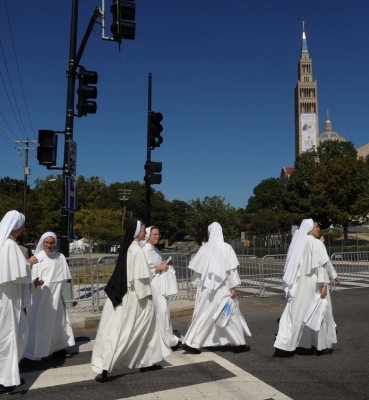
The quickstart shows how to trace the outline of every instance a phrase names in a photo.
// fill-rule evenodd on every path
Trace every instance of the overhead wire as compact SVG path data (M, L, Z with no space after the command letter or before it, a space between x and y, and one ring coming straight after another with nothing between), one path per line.
M0 40L0 47L2 52L5 65L9 81L10 85L13 95L15 104L18 111L19 116L23 129L23 133L27 138L26 130L23 121L18 104L14 90L8 67L8 66L3 48L2 43Z
M22 82L17 55L14 42L11 26L7 3L7 0L4 0L6 11L9 27L12 44L17 67L18 75L22 92L24 102L27 113L28 118L32 133L33 133L34 138L36 138L36 136L34 132L30 116L26 99Z

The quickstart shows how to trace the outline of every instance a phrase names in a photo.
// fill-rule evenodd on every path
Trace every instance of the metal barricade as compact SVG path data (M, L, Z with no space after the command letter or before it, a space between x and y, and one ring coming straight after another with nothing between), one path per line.
M369 252L365 251L366 252L350 252L334 253L331 257L331 261L338 275L342 281L346 281L369 280Z
M94 306L93 312L100 312L100 299L106 299L107 296L104 290L106 285L108 282L115 268L118 256L116 255L111 256L104 256L99 258L96 264L96 269L95 273L96 279L96 285L94 293L94 302L95 308Z
M172 258L169 264L174 267L176 274L177 285L179 293L181 291L186 292L187 299L192 299L192 288L190 283L191 281L191 271L189 271L188 266L190 259L190 255L186 253L166 253L162 254L164 262L170 255Z
M262 272L260 260L257 256L253 255L237 255L239 263L238 271L241 282L241 287L250 288L255 288L259 289L260 296L264 295L264 286L262 276Z
M78 257L70 257L66 259L70 270L71 278L71 282L69 282L64 286L62 294L67 308L71 308L80 302L90 302L92 311L94 307L93 300L93 270L91 261L84 257L76 258Z
M282 286L282 281L284 273L284 269L286 258L286 254L275 254L271 255L267 255L262 258L261 275L261 279L263 283L263 291L262 296L265 296L265 287L277 287L279 290Z

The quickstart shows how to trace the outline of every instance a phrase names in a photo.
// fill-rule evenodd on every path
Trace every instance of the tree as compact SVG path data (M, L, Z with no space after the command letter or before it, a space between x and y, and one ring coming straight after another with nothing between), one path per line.
M363 223L366 219L369 211L369 166L361 159L357 159L357 152L351 142L339 142L329 140L321 144L318 149L301 155L296 159L295 170L288 184L288 189L290 193L291 210L316 219L322 224L323 228L332 225L343 225L346 239L347 239L347 227L351 224Z
M262 180L253 190L254 195L249 198L246 208L246 213L256 213L262 209L272 209L276 211L285 209L285 199L287 191L283 183L280 179L276 178L267 178L269 179Z
M199 198L189 202L188 221L188 234L195 239L198 244L201 244L207 237L207 227L213 222L217 222L223 227L223 235L225 240L231 240L240 234L239 227L239 217L236 209L229 204L225 204L224 198L217 196L210 197L206 196L202 202Z
M267 209L260 210L251 217L251 229L252 233L257 235L266 234L273 234L278 232L279 228L277 219L276 214L273 210Z

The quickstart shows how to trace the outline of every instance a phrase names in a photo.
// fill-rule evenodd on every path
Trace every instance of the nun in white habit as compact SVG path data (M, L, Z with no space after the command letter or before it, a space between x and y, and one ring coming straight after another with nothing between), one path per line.
M64 255L54 250L57 240L56 235L52 232L46 232L41 237L36 248L35 253L29 260L32 265L32 279L39 277L44 285L35 288L33 284L32 292L31 305L27 313L27 318L29 329L29 336L27 346L23 356L30 360L39 360L50 355L70 357L72 355L64 350L75 344L74 337L66 307L62 297L62 290L67 281L71 279L69 268Z
M316 239L319 234L319 225L311 219L304 219L301 224L299 230L295 232L294 236L287 255L283 280L283 287L286 294L286 305L279 322L279 331L274 346L276 350L273 357L290 357L297 348L302 348L315 351L315 355L332 354L331 343L337 343L335 324L333 318L331 301L328 289L330 278L340 281L331 263L325 247L321 240ZM326 315L323 321L320 331L315 331L306 326L303 321L309 307L314 300L327 298L328 303Z
M235 287L241 284L237 269L239 263L236 255L232 247L224 242L222 229L219 223L215 222L208 226L209 240L201 248L189 264L189 268L193 271L192 282L195 287L198 285L193 316L191 324L184 339L184 350L191 353L197 354L201 353L199 347L233 345L235 353L249 351L250 347L246 345L245 336L252 336L246 322L239 309L237 300ZM214 317L229 299L233 300L234 312L226 325L222 327L214 323Z
M160 233L158 228L154 226L146 229L145 243L143 249L151 274L151 286L154 306L158 322L159 329L163 339L168 346L172 348L172 350L177 350L178 346L178 337L174 335L170 319L170 311L167 296L173 295L177 293L176 277L174 268L166 263L162 261L162 257L159 251L155 245L158 244L160 237Z
M139 221L131 221L127 227L114 272L105 288L108 297L105 303L98 330L92 355L91 364L92 370L102 375L101 381L108 381L108 372L127 367L131 369L138 368L143 372L159 369L163 367L156 364L171 353L171 349L164 342L159 331L152 301L150 282L151 274L143 252L139 242L145 238L145 226Z
M0 383L5 391L11 391L14 387L22 383L20 377L18 364L22 357L27 341L28 333L28 329L26 317L22 309L28 306L29 298L29 284L31 281L31 276L30 267L16 242L14 241L14 237L21 232L25 221L24 215L16 211L9 211L4 217L0 223Z

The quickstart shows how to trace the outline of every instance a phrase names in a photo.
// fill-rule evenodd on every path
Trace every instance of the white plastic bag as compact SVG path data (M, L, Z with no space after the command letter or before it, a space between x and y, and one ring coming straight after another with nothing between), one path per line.
M159 277L160 284L161 290L161 294L165 297L166 297L177 294L178 292L176 277L175 270L172 266L169 266L169 268L166 272L162 272Z
M320 331L322 323L326 313L327 305L327 299L315 298L310 305L307 311L303 320L306 326L310 328L315 331Z
M234 299L228 298L226 302L221 302L220 306L214 315L213 318L214 323L220 327L225 327L233 315L234 314L237 303L237 298Z

